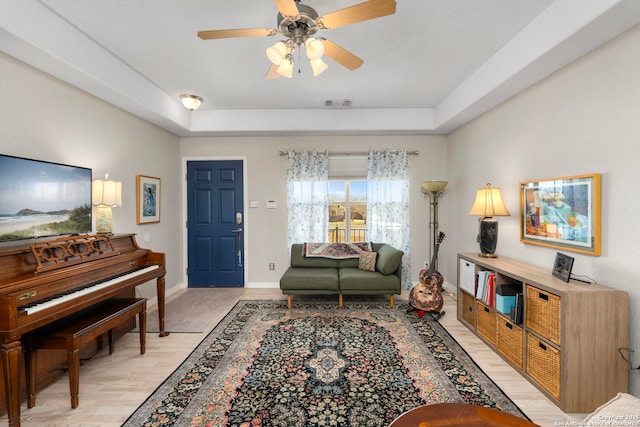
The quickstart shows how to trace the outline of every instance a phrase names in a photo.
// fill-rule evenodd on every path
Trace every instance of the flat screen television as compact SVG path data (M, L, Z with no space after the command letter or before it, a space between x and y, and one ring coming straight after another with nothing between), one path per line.
M92 172L90 168L67 165L0 154L0 243L10 241L86 233L91 231L92 217L91 200Z

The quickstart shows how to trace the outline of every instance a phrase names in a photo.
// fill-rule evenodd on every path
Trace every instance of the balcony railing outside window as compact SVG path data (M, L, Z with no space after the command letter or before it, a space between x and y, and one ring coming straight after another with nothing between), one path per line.
M366 241L366 222L367 218L366 191L366 181L360 180L336 180L330 182L329 205L329 231L328 242L362 242Z
M351 228L350 233L350 239L348 240L345 239L346 231L345 227L340 227L336 225L329 229L329 242L333 243L336 242L366 242L366 228Z

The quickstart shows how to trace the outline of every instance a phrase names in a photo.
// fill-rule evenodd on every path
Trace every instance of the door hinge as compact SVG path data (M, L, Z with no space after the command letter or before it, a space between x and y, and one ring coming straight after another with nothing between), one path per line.
M189 271L187 267L186 269L186 275L188 276L189 275Z
M189 220L185 221L185 228L188 228L188 221Z

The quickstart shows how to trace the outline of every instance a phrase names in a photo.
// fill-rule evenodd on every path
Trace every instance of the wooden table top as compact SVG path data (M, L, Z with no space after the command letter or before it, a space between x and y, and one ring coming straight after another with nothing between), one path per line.
M451 426L482 427L493 426L532 427L537 425L527 420L499 410L480 406L457 403L440 403L442 404L425 405L411 410L403 414L391 423L389 427L428 427Z

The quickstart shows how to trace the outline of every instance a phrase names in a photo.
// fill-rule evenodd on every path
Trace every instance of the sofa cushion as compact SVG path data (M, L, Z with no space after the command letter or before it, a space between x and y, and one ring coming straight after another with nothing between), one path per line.
M393 274L397 269L401 262L404 253L401 251L387 244L383 244L378 250L376 265L377 271L385 275Z
M339 269L344 268L358 268L359 264L359 258L349 258L351 259L346 259L338 260L338 267Z
M366 271L375 271L376 267L376 260L377 252L368 252L364 251L360 253L358 269Z
M343 268L339 270L340 287L341 293L346 294L400 294L401 290L401 285L399 277L392 274L388 275L384 275L379 272L364 271L357 268Z
M632 424L623 424L624 422L637 423L640 419L640 398L634 396L626 393L618 393L616 396L598 408L592 413L586 417L580 425L614 425L613 422L617 421L622 423L618 425L634 425Z
M329 291L335 293L339 291L339 284L338 270L334 268L319 268L307 267L303 268L289 267L280 280L280 287L283 291L292 290L300 291L301 290L320 290Z

